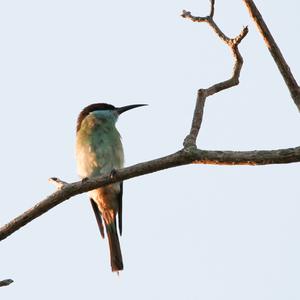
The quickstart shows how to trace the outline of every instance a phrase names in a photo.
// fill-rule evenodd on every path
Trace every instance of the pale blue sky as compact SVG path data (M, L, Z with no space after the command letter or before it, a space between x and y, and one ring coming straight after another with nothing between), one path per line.
M196 15L205 15L209 10L209 1L202 0L144 1L131 0L125 1L16 0L0 2L0 17L1 45L0 49L1 113L0 121L2 146L0 150L1 182L0 223L5 223L55 190L46 180L53 175L70 182L77 180L74 150L76 117L83 107L94 102L107 102L119 106L136 103L149 103L148 107L122 115L117 125L123 138L127 166L174 152L180 148L184 137L189 130L197 89L227 78L232 72L232 59L229 51L205 24L195 24L180 17L181 9L191 10ZM124 226L121 240L125 269L118 277L110 271L107 241L101 240L93 213L86 195L80 195L52 210L2 242L0 248L0 279L11 278L16 281L10 286L0 289L0 299L11 300L29 297L33 300L72 299L176 299L275 300L300 298L299 164L256 167L185 166L129 180L124 183ZM245 24L250 31L240 48L245 61L239 86L208 99L198 143L200 148L229 150L270 149L299 146L299 114L279 73L241 1L234 0L216 1L216 21L229 36L237 35ZM298 1L256 1L297 78L300 80L298 30L300 23L298 16L300 5Z

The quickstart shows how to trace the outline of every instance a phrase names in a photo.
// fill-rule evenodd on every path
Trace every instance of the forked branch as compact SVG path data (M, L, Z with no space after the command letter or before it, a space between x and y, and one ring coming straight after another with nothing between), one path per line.
M197 17L192 15L191 12L183 10L181 17L189 19L194 22L207 23L224 43L227 44L231 51L234 58L234 62L233 73L230 79L223 81L213 85L208 88L204 89L199 89L197 95L196 104L195 108L191 127L190 132L185 139L183 144L185 149L186 148L192 147L196 148L196 141L201 125L203 117L204 107L207 97L219 92L225 89L228 89L239 84L239 78L243 63L243 59L239 51L238 46L239 44L248 33L248 28L246 27L243 28L239 35L234 38L230 38L226 36L213 20L214 13L214 9L215 1L211 0L211 7L210 14L205 17Z

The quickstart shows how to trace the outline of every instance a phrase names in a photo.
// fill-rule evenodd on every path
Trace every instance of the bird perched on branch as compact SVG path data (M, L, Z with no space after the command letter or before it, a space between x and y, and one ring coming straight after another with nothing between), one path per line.
M116 169L122 168L124 163L124 158L123 149L119 132L116 128L115 124L120 114L136 107L144 106L145 104L130 105L122 107L115 107L112 105L104 103L95 103L84 108L78 116L77 124L76 145L76 158L78 174L83 179L112 173ZM111 265L112 271L118 271L123 270L123 263L119 240L117 230L117 223L116 219L118 216L118 225L120 236L122 233L122 204L123 182L118 182L90 191L88 194L94 211L101 235L104 239L104 226L105 228L109 243Z

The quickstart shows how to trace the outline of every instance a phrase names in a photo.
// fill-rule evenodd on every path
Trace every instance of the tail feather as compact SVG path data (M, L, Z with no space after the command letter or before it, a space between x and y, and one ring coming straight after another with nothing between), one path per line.
M90 201L94 212L96 217L97 222L102 238L104 238L105 237L104 232L104 228L103 226L101 214L96 203L91 197L90 200Z
M123 270L123 263L119 240L116 227L114 223L110 223L112 224L105 224L106 228L107 236L108 236L110 252L111 266L113 272Z
M108 193L104 199L109 204L111 203L118 203L118 209L111 208L107 209L107 207L100 212L97 196L99 195L95 195L96 200L91 196L90 199L96 218L101 235L104 239L104 225L106 230L106 234L108 238L109 244L110 253L111 267L113 272L123 270L123 263L122 256L118 234L117 226L118 224L120 235L122 232L122 186L121 184L120 193L116 196L118 196L117 202L115 200L115 198L111 199L110 200L109 196L115 196L115 194ZM117 220L117 215L118 217L118 223Z

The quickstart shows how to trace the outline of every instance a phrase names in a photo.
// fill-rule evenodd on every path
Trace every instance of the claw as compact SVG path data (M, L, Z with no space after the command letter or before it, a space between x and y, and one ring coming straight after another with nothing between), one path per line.
M90 177L84 177L84 179L83 177L81 181L83 182L86 182L89 178Z
M116 177L117 173L116 169L113 168L110 173L110 178L113 179Z

